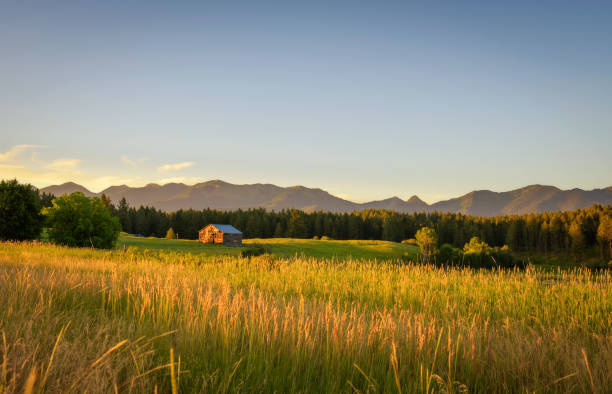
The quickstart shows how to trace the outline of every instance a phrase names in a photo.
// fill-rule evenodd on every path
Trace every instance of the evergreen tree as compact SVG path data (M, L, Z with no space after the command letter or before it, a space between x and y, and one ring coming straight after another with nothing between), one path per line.
M579 220L574 220L576 221L572 222L569 228L569 236L571 240L571 249L577 263L581 259L582 255L585 245L585 239L582 231L581 224Z
M601 247L602 259L612 260L612 216L603 215L600 219L600 221L597 232L597 238Z
M177 237L172 227L171 227L167 230L165 238L168 239L176 239Z

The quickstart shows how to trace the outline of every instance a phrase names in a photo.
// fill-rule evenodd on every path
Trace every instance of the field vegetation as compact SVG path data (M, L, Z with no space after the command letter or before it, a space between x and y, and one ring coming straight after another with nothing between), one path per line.
M245 247L260 246L271 252L274 257L288 257L322 258L346 260L350 258L380 260L396 260L400 259L415 261L418 257L418 248L413 245L401 244L388 241L375 241L353 240L349 241L277 238L262 239L254 238L242 240ZM118 248L131 247L141 251L159 251L186 252L200 255L204 257L209 256L238 256L242 253L240 248L218 245L204 244L194 240L181 240L150 237L137 237L122 233L118 241Z
M529 267L524 270L482 270L446 268L388 261L380 262L353 257L340 260L297 256L267 255L250 258L226 255L215 256L167 249L149 253L137 247L104 251L33 243L1 243L0 252L0 392L303 392L579 392L607 392L612 385L612 277L609 270L597 273L584 269L542 271Z

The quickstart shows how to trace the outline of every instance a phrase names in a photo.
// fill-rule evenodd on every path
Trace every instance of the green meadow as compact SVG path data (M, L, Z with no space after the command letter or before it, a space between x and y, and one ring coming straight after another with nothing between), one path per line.
M335 259L345 260L350 258L377 260L416 260L418 253L417 246L384 241L350 240L346 241L279 238L270 238L266 239L244 239L244 248L255 245L260 245L268 248L273 256L282 258L297 257ZM136 237L121 233L118 243L118 248L133 247L141 251L148 250L163 250L192 253L207 256L240 256L241 248L223 246L219 245L203 244L194 240L179 240L148 237Z
M203 393L297 392L308 393L460 393L556 392L605 393L612 387L612 277L609 271L599 273L581 268L569 270L480 270L436 267L393 260L373 260L354 256L397 256L405 246L364 242L348 242L336 250L334 241L267 240L274 254L244 259L235 255L240 250L200 245L196 242L153 239L136 239L123 236L120 241L130 246L109 251L62 247L41 243L0 243L0 393L118 392ZM329 254L343 258L320 258Z

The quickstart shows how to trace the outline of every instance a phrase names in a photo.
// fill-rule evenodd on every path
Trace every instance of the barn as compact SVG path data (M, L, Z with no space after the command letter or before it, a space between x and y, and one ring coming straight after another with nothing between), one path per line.
M242 232L231 225L227 224L210 224L199 230L199 242L205 243L220 244L231 246L242 246Z

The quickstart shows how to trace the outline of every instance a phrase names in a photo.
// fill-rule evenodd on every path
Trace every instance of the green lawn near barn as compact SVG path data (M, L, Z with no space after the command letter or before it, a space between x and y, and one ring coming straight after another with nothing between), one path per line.
M336 258L342 260L350 258L362 259L391 260L399 259L410 260L416 259L418 254L417 246L385 241L357 240L322 240L283 238L257 239L245 239L243 248L230 247L221 245L203 244L195 240L168 239L148 237L137 237L122 233L117 243L117 248L132 247L141 250L164 250L202 254L206 256L238 256L242 250L250 246L259 245L263 246L270 250L272 255L279 257L289 257L294 256L318 258Z

